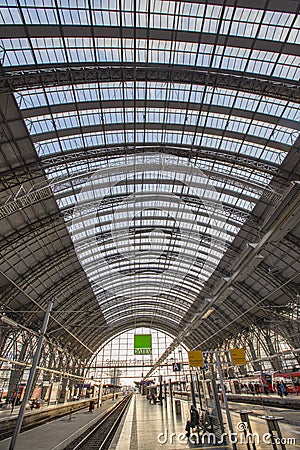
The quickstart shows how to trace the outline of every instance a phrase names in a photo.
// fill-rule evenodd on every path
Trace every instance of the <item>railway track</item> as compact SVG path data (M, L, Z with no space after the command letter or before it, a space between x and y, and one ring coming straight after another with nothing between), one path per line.
M98 422L88 429L85 433L70 444L65 447L64 450L108 450L114 436L133 395L129 395L114 406L111 410L101 417L100 417Z
M28 431L41 425L43 425L49 422L80 411L85 409L89 407L90 399L85 399L87 400L76 401L50 407L44 408L31 412L26 411L23 421L21 432ZM0 441L7 438L11 437L15 428L17 419L17 414L12 417L8 416L2 418L0 422ZM112 394L102 396L102 400L104 401L112 399Z

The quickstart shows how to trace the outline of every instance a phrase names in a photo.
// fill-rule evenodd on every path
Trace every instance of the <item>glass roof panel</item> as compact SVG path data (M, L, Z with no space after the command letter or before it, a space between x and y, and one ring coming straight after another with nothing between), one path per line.
M195 137L194 141L194 145L208 148L228 151L234 153L247 155L269 161L276 164L281 164L287 152L274 149L267 146L256 144L243 140L224 138L211 134L203 134ZM75 150L81 150L87 147L100 146L107 144L118 145L124 142L124 131L118 130L113 131L109 131L97 133L85 133L81 135L57 139L50 139L46 141L40 141L35 145L40 156L45 156L62 151ZM163 136L160 130L148 130L142 131L136 131L135 136L126 133L126 144L137 143L144 143L146 141L150 143L173 143L190 146L193 145L193 134L187 132L183 135L175 130L174 132L165 132ZM203 167L209 168L209 162L203 162ZM262 174L262 177L268 177Z
M183 202L179 200L180 196L174 191L173 168L176 163L178 183L182 184L182 195L193 192L202 198L205 206L205 195L213 202L219 202L220 195L210 186L208 190L207 180L197 168L196 174L194 166L182 166L182 161L175 156L145 155L126 157L127 163L113 168L108 167L93 175L77 196L75 210L79 208L75 221L75 230L70 224L70 231L82 265L88 273L91 280L104 292L113 293L116 297L133 298L145 292L146 281L150 296L157 295L178 284L191 291L196 288L192 283L188 289L188 273L195 273L200 283L206 279L220 259L225 249L222 239L229 240L223 226L225 218L214 216L214 227L208 219L206 226L198 224L196 213ZM110 211L105 212L105 217L98 206L98 213L92 217L83 213L80 217L80 204L87 201L100 203L109 191L110 196L124 192L126 196ZM111 232L109 241L102 241L100 248L97 238L105 226L106 220L108 224L107 231ZM101 308L108 322L110 319L109 308L104 301ZM202 246L197 234L206 236L206 245ZM197 260L202 253L206 265L198 264ZM144 183L137 184L138 177L144 177ZM189 299L196 298L197 290ZM80 230L76 226L77 222L81 222ZM216 236L220 241L216 248ZM214 238L210 243L209 235ZM82 245L87 239L88 245ZM130 270L131 277L127 278ZM134 166L134 173L130 173ZM146 180L148 175L149 185ZM211 215L208 210L206 214Z
M185 2L158 0L56 0L0 0L0 23L4 24L0 47L4 71L11 80L17 79L19 83L15 96L73 240L78 257L87 274L108 324L144 319L159 320L160 315L174 325L179 324L190 306L194 306L205 283L213 273L226 250L263 195L278 195L268 184L299 137L299 107L287 93L295 87L300 75L300 60L298 48L300 23L295 12L267 11L265 5L243 8L238 0L235 7L204 2ZM134 73L127 82L123 77L128 67L142 71L143 67L157 68L156 80ZM171 82L174 68L178 71L184 69L187 75L184 82ZM257 80L259 84L269 79L274 84L269 92L267 84L253 93L250 84ZM114 81L101 81L101 70L115 69ZM194 84L190 74L208 75ZM28 89L31 73L38 87ZM285 90L282 99L276 98L277 90ZM88 76L96 68L99 79ZM83 72L85 76L77 80L76 75Z
M102 109L76 112L76 111L55 114L43 116L39 116L25 120L32 135L45 133L55 130L63 130L71 128L86 127L98 124L100 116L102 124L123 123L125 118L126 123L144 123L146 119L150 123L164 123L164 122L193 125L199 127L213 128L240 133L246 133L261 138L269 139L289 145L293 145L299 134L299 132L292 133L290 128L249 119L220 114L208 113L203 113L190 109L187 116L186 112L170 108L168 110L148 107L146 114L144 108L127 108L123 111L116 109Z
M31 44L22 45L22 40L18 38L0 40L1 45L5 50L3 66L12 66L25 65L37 63L42 65L49 64L53 65L61 63L91 63L99 61L103 63L114 63L121 62L125 59L128 63L136 60L140 63L148 63L168 64L193 66L259 74L266 76L270 75L293 80L298 80L300 75L300 56L284 54L280 55L274 52L226 46L216 46L205 44L196 44L185 42L175 42L159 40L147 40L140 39L98 38L71 37L67 38L31 38ZM95 51L97 56L97 61L95 61ZM138 53L135 57L135 48Z
M16 95L21 109L28 109L49 104L52 105L63 103L86 102L92 101L119 100L125 99L128 100L144 100L184 102L195 103L203 102L204 104L217 106L232 107L237 109L262 112L262 114L274 116L282 116L288 119L295 120L295 117L298 113L299 105L295 103L269 97L265 95L259 95L227 89L206 87L199 85L190 86L190 85L174 83L142 82L133 83L127 82L122 86L117 82L94 84L96 83L81 84L73 86L69 85L42 89L41 88L19 91ZM25 113L30 115L30 111Z
M269 11L264 14L262 10L227 6L223 7L216 5L192 4L188 2L181 2L180 7L176 3L154 0L150 8L145 1L136 1L136 19L137 27L142 28L188 30L192 32L202 31L209 34L218 32L225 35L274 40L283 42L287 39L292 42L296 42L294 35L299 31L299 22L294 22L295 14ZM22 13L27 24L56 24L59 18L63 25L86 25L97 24L97 26L113 26L134 27L133 13L134 7L134 2L123 1L121 10L118 3L114 0L105 5L105 2L101 2L101 9L99 3L91 2L91 16L88 2L67 2L58 2L57 10L54 5L37 2L20 2ZM0 18L3 23L22 23L16 1L1 0L2 12Z

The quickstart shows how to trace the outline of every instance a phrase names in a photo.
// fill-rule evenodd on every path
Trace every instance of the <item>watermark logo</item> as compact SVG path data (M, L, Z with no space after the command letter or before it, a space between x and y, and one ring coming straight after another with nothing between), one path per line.
M242 432L246 431L248 427L247 422L239 422L237 425L237 430L241 432Z
M267 433L260 435L256 432L252 433L247 433L247 423L243 422L239 422L237 425L237 433L224 433L217 437L217 435L211 432L193 432L188 436L184 433L169 432L167 428L163 432L158 434L157 439L158 443L162 445L167 444L173 445L176 443L184 445L188 442L192 444L203 445L248 444L260 444L273 445L271 443L287 445L296 445L296 439L291 437L284 437L280 438Z
M219 194L208 177L194 164L189 163L186 158L160 153L141 153L111 160L109 165L81 177L84 181L80 192L76 194L76 203L74 208L70 230L78 257L93 284L98 291L124 298L131 296L132 285L137 292L146 284L153 297L165 294L181 282L188 274L201 283L212 274L226 248L226 214L223 209Z

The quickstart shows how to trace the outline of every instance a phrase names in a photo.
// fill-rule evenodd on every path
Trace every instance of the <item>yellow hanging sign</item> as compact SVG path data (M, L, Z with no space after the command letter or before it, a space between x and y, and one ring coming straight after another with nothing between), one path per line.
M192 367L203 367L204 365L203 356L202 351L198 350L193 350L195 351L189 351L188 353L189 365Z
M236 365L244 365L247 363L245 355L244 349L236 348L232 348L234 349L230 349L231 359L233 364Z

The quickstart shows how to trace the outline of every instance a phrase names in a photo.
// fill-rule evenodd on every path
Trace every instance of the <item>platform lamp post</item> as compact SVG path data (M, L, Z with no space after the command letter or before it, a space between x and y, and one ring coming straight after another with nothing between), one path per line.
M17 440L22 424L26 407L32 387L34 379L36 373L36 369L39 361L42 347L50 316L51 311L53 306L53 301L49 300L48 304L44 319L43 324L40 335L38 341L36 350L33 359L26 388L19 412L15 429L10 443L9 450L14 450Z

